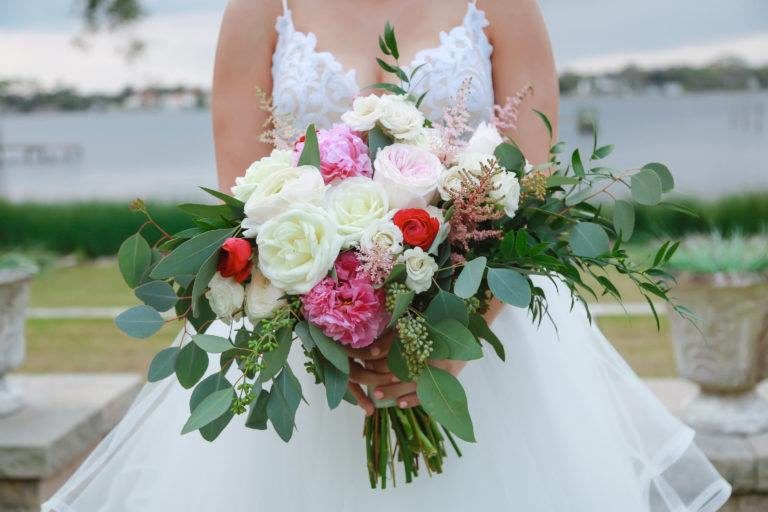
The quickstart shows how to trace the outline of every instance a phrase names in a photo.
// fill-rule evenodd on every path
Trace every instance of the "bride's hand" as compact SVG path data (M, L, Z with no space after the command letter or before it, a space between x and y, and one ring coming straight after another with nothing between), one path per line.
M379 399L395 399L398 407L403 409L416 406L420 404L416 391L416 386L415 382L401 382L392 374L392 383L376 386L373 393L374 398ZM466 365L466 361L450 360L429 360L430 365L443 369L455 376L459 374ZM386 360L374 360L366 362L366 366L372 370L378 372L385 369L388 373L390 371L386 365Z

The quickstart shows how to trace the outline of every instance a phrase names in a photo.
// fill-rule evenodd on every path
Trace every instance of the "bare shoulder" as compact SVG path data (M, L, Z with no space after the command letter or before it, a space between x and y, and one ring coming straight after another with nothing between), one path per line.
M485 0L480 2L487 16L490 23L488 31L492 39L510 41L529 41L528 46L549 47L549 37L538 2L534 0Z
M245 45L250 44L259 44L274 37L274 27L276 18L283 12L280 0L229 0L223 16L220 34L220 41L230 41Z

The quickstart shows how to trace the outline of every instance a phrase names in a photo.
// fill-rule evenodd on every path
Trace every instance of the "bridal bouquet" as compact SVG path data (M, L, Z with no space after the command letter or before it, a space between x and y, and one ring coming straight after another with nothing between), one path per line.
M141 200L134 204L164 236L152 248L140 232L127 239L119 250L119 267L142 303L118 315L116 325L132 337L149 338L167 322L160 313L172 310L185 327L179 344L162 350L149 365L150 382L173 376L191 392L190 415L181 433L197 432L212 442L237 414L247 414L246 427L273 430L287 443L296 428L295 415L304 395L289 361L290 350L302 350L306 369L324 389L330 409L356 400L348 390L350 363L345 347L362 348L378 342L384 334L395 333L387 358L389 370L401 381L415 381L420 406L409 408L382 402L363 427L371 485L384 487L395 462L402 464L406 483L423 470L440 473L448 444L460 455L457 439L475 442L466 393L457 377L440 367L440 360L472 361L484 357L483 341L503 360L505 347L483 317L493 299L529 311L533 322L547 321L547 298L531 277L542 275L565 285L576 301L606 293L622 299L610 276L619 273L635 283L653 308L652 296L669 301L662 268L678 245L664 243L649 266L632 263L621 245L633 235L634 204L657 205L674 184L667 167L655 162L623 173L598 164L614 147L594 144L586 159L578 149L561 163L562 143L555 144L548 164L532 168L516 145L499 132L514 126L520 104L531 91L529 87L496 108L492 122L469 127L466 103L471 83L466 80L442 119L427 120L409 89L417 69L408 74L396 64L399 56L393 29L388 24L379 44L387 60L377 59L382 69L395 75L400 85L385 83L372 86L387 93L357 97L340 124L322 130L310 125L301 137L285 140L277 123L268 133L277 145L271 154L253 163L228 194L205 189L222 203L179 205L193 217L195 227L171 235L158 226ZM229 337L205 334L215 319L230 325ZM205 378L211 354L218 354L221 368ZM630 190L619 199L608 190L615 185ZM609 202L592 203L599 195Z

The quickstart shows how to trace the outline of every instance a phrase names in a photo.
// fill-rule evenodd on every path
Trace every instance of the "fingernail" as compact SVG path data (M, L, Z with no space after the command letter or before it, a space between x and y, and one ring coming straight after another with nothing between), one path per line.
M390 382L395 383L399 382L399 379L395 376L394 375L390 377Z
M378 391L378 390L374 392L374 397L378 399L382 399L384 397L384 393L382 391Z
M375 347L370 350L371 355L376 356L380 354L380 349L376 347Z
M407 408L408 404L406 401L402 401L399 403L399 407L402 409Z

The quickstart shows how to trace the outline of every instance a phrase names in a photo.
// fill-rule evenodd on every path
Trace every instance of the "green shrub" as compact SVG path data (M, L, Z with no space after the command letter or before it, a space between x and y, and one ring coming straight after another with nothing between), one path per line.
M685 238L668 264L669 268L679 271L699 273L758 273L768 271L768 238L761 236L746 237L736 233L724 238L720 233L715 232L709 235L694 235Z

